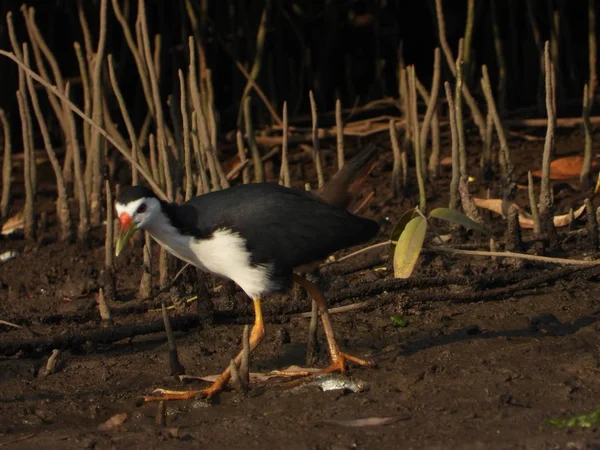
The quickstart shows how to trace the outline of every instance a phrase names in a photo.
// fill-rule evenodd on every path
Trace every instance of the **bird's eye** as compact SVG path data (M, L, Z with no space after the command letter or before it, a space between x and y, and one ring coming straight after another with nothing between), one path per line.
M144 213L146 211L147 207L145 203L142 203L138 208L136 212L139 214Z

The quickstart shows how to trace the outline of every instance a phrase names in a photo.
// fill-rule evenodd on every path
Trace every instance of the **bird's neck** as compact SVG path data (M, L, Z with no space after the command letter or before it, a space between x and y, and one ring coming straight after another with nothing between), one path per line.
M161 203L161 210L159 214L145 226L145 230L154 238L161 243L168 244L174 240L183 237L180 231L173 225L168 213L169 209L172 206L164 201L164 204Z

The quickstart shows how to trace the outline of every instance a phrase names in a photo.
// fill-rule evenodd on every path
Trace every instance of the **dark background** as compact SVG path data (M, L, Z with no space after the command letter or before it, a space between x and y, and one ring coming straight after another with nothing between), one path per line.
M258 82L276 109L281 110L283 101L287 99L291 117L308 113L308 90L314 90L320 111L331 111L338 96L345 107L388 96L398 97L397 72L401 47L406 64L415 64L418 76L425 85L429 85L433 64L433 51L438 43L434 1L231 1L199 1L189 0L206 51L208 67L212 70L216 105L220 115L222 131L235 128L239 102L246 81L232 61L235 57L249 69L254 58L256 35L263 9L269 10L265 47ZM506 107L510 109L536 104L539 86L539 57L527 12L527 2L522 0L476 0L471 60L467 68L467 81L479 96L480 64L487 64L495 88L498 74L492 28L494 7L501 36L507 75ZM530 2L543 41L549 39L553 31L551 17L556 12L559 19L558 39L560 56L557 64L559 109L565 99L581 97L588 74L588 1L534 0ZM35 7L37 24L57 58L65 79L79 76L72 42L83 41L77 8L82 7L95 39L97 37L99 1L62 0L58 1L31 1L26 5ZM158 33L162 36L162 55L161 84L164 97L177 90L177 69L187 66L187 38L193 31L185 0L148 1L146 5L151 35ZM118 77L137 125L144 119L146 106L141 94L135 65L109 1L107 53L112 53L117 61ZM464 35L467 7L467 0L445 0L444 5L447 38L456 58L458 39ZM17 71L12 62L5 59L0 67L1 89L0 105L12 117L18 117L15 98ZM22 1L3 0L0 5L1 16L12 10L19 41L28 40L20 9ZM135 23L137 1L119 0L121 7L129 12L130 24ZM0 21L0 48L10 49L6 24ZM442 55L442 81L453 79ZM256 101L258 122L270 119Z

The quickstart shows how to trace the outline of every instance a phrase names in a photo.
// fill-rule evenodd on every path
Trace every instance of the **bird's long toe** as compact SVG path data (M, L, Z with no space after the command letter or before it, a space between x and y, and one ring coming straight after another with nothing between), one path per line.
M346 363L350 362L360 366L367 367L373 367L376 365L374 361L363 359L358 358L343 352L339 352L333 359L332 364L328 368L324 369L323 373L328 373L337 372L344 373L346 369Z
M300 368L296 370L285 370L273 371L272 373L282 377L292 378L299 377L298 379L285 383L284 385L289 387L296 386L312 379L317 376L337 372L344 374L346 371L347 363L349 362L366 367L374 367L376 363L370 360L361 359L345 353L338 351L329 366L323 369L319 370Z
M153 395L141 397L144 402L166 401L183 400L190 400L200 398L209 400L221 391L222 389L213 385L208 388L200 390L181 391L164 389L160 388L153 391Z

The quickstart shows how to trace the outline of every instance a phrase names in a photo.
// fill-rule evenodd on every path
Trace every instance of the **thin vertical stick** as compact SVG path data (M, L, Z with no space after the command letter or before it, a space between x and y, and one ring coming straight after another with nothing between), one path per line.
M119 0L112 0L112 4L115 15L122 28L124 37L131 52L134 58L138 72L140 75L139 79L142 87L147 104L151 110L151 114L154 114L151 90L147 72L147 68L144 62L144 60L134 40L129 27L128 22L121 10L119 4Z
M52 80L47 71L46 67L42 59L42 53L49 64L53 74L54 79L54 83L60 91L64 90L64 82L58 64L54 55L47 45L35 21L35 9L32 7L28 8L23 4L21 9L25 22L37 67L42 77L47 80ZM57 117L59 123L64 131L64 122L62 110L58 101L54 96L48 96L49 102ZM16 42L16 38L12 22L12 15L8 12L7 21L11 42L14 48ZM18 52L14 52L21 60L24 56Z
M167 154L167 134L159 88L159 80L151 48L145 10L145 0L140 0L139 4L140 12L139 10L141 28L142 46L142 54L146 63L147 71L150 81L152 99L154 106L156 125L156 142L160 157L162 156L165 184L167 194L169 201L173 201L173 185L172 181L170 160ZM160 47L160 45L156 47L157 52Z
M291 187L290 175L289 170L289 164L288 151L289 153L288 142L289 127L288 122L288 112L287 101L284 101L283 108L283 118L282 141L282 148L280 176L279 183L287 187Z
M74 47L78 63L81 80L83 95L84 107L83 109L86 115L91 117L92 113L92 102L91 98L92 96L87 64L79 43L75 41ZM91 128L88 123L84 122L82 126L83 132L83 142L86 149L91 148ZM71 173L72 158L72 154L70 154L71 160L70 162L65 161L64 169L67 173Z
M151 241L149 233L144 233L145 237L145 243L143 249L143 270L139 288L138 295L140 299L144 299L150 296L152 292L152 262Z
M254 130L251 113L251 104L252 98L248 95L244 100L243 110L246 135L251 155L254 168L254 182L265 182L264 171L260 153L255 139Z
M73 163L75 179L75 183L79 205L79 220L77 236L78 240L82 242L86 242L88 238L89 228L89 220L87 199L81 164L81 157L79 143L77 137L76 129L73 114L68 104L70 93L70 84L67 83L65 89L65 97L62 101L65 114L65 122L68 127L68 135L67 146L71 146L73 154Z
M428 165L428 171L432 179L436 179L439 174L440 167L439 163L440 147L440 128L438 112L437 111L438 107L436 106L433 116L432 121L432 134L431 132L432 140L432 149L429 160Z
M191 118L192 128L191 126L192 133L191 131L192 144L199 174L197 186L197 195L201 195L210 192L210 188L203 156L201 149L200 141L197 130L197 115L195 111L192 111Z
M113 207L114 209L112 191L109 180L105 180L106 204L106 214L107 212L106 221L105 246L105 269L114 269L114 253L113 249L114 245L114 238L113 234L114 230L114 216Z
M161 145L158 146L159 156L162 162L162 169L164 172L164 177L168 199L170 201L175 201L174 192L174 187L172 175L171 164L171 159L169 153L167 149L166 142L163 140Z
M315 101L312 89L309 93L310 104L311 108L312 126L313 155L313 158L317 174L318 184L319 188L323 186L324 182L324 177L323 173L321 157L320 152L320 142L318 134L318 118L316 102Z
M246 151L243 140L243 135L241 131L237 129L236 136L236 143L240 164L244 164L244 168L242 170L242 181L244 185L250 183L250 176L248 168L248 160L246 155Z
M554 2L547 2L548 16L550 24L550 54L552 63L556 70L555 77L558 77L559 81L558 83L559 87L559 95L563 93L562 75L560 69L561 37L561 18L559 14L558 7Z
M467 69L466 71L467 73L466 79L471 80L472 70L474 66L474 63L471 57L471 44L473 33L474 24L475 16L475 0L468 0L467 5L467 15L465 28L464 35L464 62Z
M336 132L337 152L338 172L343 166L345 161L344 146L344 140L342 112L342 108L340 99L338 98L336 101L335 110Z
M539 237L541 234L541 230L539 214L537 204L535 197L533 178L531 171L528 171L528 194L531 212L532 217L534 221L534 235Z
M507 80L506 71L506 64L503 51L503 46L500 31L498 24L496 12L496 0L491 0L490 6L495 53L496 53L496 59L498 67L498 87L497 91L498 105L499 112L502 113L506 110L506 96L507 92L506 87Z
M588 92L589 98L589 110L591 111L593 105L596 86L597 86L597 52L596 29L596 0L588 0L588 43L589 65L589 88Z
M176 202L179 196L184 194L184 185L185 161L183 139L183 127L181 113L181 104L180 106L181 95L177 96L172 94L167 97L167 104L169 108L169 113L171 120L173 131L168 138L168 145L171 150L169 154L173 167L172 171L173 183L173 189L175 193L173 198Z
M483 64L482 69L482 75L481 84L488 108L488 113L491 114L500 143L500 165L503 177L507 186L511 185L514 182L513 177L513 171L508 144L493 96L488 73L487 66Z
M389 131L393 154L393 162L392 179L393 193L396 198L400 195L401 189L401 179L402 163L401 154L395 123L395 122L392 118L389 122Z
M16 94L17 95L23 140L24 154L24 174L25 196L24 219L24 231L25 239L30 240L35 240L35 234L34 201L34 194L31 177L31 170L30 166L36 162L33 156L33 152L29 144L30 128L31 122L27 115L25 104L26 100L23 93L19 89Z
M467 160L467 156L465 146L465 142L464 127L462 111L462 94L464 85L463 82L463 68L462 53L463 55L462 38L459 42L459 46L458 55L456 63L456 88L454 100L455 106L456 122L458 134L458 145L460 166L459 164L461 183L468 183Z
M33 127L31 117L31 112L29 107L29 103L27 99L27 90L26 75L23 70L19 70L19 88L24 100L22 104L24 115L27 121L27 134L22 137L28 141L23 144L25 149L30 149L31 156L29 168L30 172L30 181L34 199L37 191L37 167L35 161L34 154ZM22 54L24 59L24 63L29 66L28 46L25 42L22 47Z
M66 186L61 167L53 147L48 129L45 120L44 115L39 104L38 96L31 78L27 76L27 85L31 101L37 120L47 154L55 174L57 193L56 212L61 231L60 236L60 241L67 242L73 238L71 218L69 210ZM27 63L27 55L25 55L25 60Z
M449 208L453 209L457 209L459 204L459 195L460 161L458 149L458 132L456 122L455 107L453 99L453 96L449 82L445 82L444 85L447 103L448 105L448 113L451 131L452 165L452 177L450 187L450 197Z
M196 114L196 121L195 125L199 136L200 151L207 156L205 158L210 174L211 182L212 186L212 190L217 190L221 189L220 180L216 165L216 158L214 154L208 133L207 120L203 108L199 90L198 89L199 83L196 69L195 48L194 39L190 36L188 40L189 52L189 76L188 80L192 99L193 109Z
M112 55L108 55L108 59L109 77L113 91L117 99L122 116L129 135L131 150L131 154L133 161L138 161L144 168L147 172L151 172L146 159L138 145L137 136L125 102L118 84L112 61ZM137 185L139 182L139 173L134 163L132 165L132 181L133 185Z
M164 324L167 337L168 345L168 350L170 373L173 376L185 374L185 370L179 360L176 341L174 337L172 328L166 307L165 306L164 301L161 305L162 316Z
M553 197L550 184L550 164L555 151L555 142L556 112L555 108L556 106L555 81L553 76L554 70L550 55L550 43L546 41L544 50L545 72L546 98L546 108L548 117L546 134L543 154L541 183L539 207L540 222L543 235L550 240L550 245L553 246L557 244L557 236L553 221Z
M231 187L229 181L223 167L218 158L219 153L218 148L218 127L215 110L214 99L214 91L212 81L212 71L209 69L205 69L204 83L205 87L205 101L207 113L208 130L209 140L211 144L210 147L213 157L216 170L218 174L221 188L224 189Z
M587 189L590 185L592 181L591 176L592 150L592 129L590 119L591 104L594 97L589 95L587 82L584 86L582 114L585 133L585 142L583 163L580 176L580 181L583 189Z
M436 48L434 52L434 70L429 99L427 103L427 107L423 122L419 139L420 139L420 146L424 155L427 142L427 138L435 110L437 104L441 72L440 53L440 49Z
M159 253L159 287L162 288L168 284L169 278L169 255L165 248L161 246Z
M488 110L486 118L486 138L484 144L482 155L480 162L480 166L482 175L484 179L489 180L492 178L492 143L494 127L494 120L493 115L488 106Z
M181 68L178 72L180 91L180 104L182 123L183 145L185 172L186 181L185 182L185 200L187 201L191 199L193 195L193 181L191 156L190 135L189 119L188 114L186 90L185 78Z
M400 80L400 86L402 110L405 120L405 132L402 144L401 151L402 175L402 184L405 188L408 182L408 156L407 158L408 151L411 146L412 138L412 117L409 99L408 88L408 77L406 68L401 67L399 76Z
M92 43L92 38L90 30L83 9L83 4L81 0L78 0L78 15L83 36L84 36L84 45L86 50L86 54L91 56L93 54Z
M218 134L214 102L214 91L212 81L212 71L207 68L203 77L200 77L204 80L206 96L205 103L207 113L207 117L209 125L209 135L211 142L212 146L215 150L215 154L218 155L217 144L217 132Z
M103 278L104 276L104 291L107 297L112 299L115 297L116 287L114 260L114 204L111 186L109 180L105 180L106 210L106 221L105 244L105 264Z
M426 194L423 174L420 142L419 133L419 123L417 109L417 97L415 69L413 65L408 67L409 89L409 94L411 106L411 114L413 118L413 132L412 134L418 185L419 189L419 208L424 214L426 211Z
M99 292L96 300L97 302L99 314L101 318L105 325L112 325L112 320L111 313L105 298L104 289L99 287Z
M448 65L453 75L456 77L457 71L454 58L446 37L445 23L443 13L442 0L435 0L436 11L436 15L438 26L438 33L441 47L444 53ZM467 85L463 85L462 92L471 112L472 117L479 131L482 142L485 140L485 120L480 110Z
M0 108L0 121L2 124L3 135L4 139L3 146L4 152L2 174L2 196L0 202L0 220L6 219L8 215L10 199L11 199L11 189L12 167L12 148L10 127L4 110Z
M317 336L318 338L319 310L318 305L316 301L312 300L311 309L311 318L309 326L308 336L306 348L306 356L305 358L306 364L310 366L315 364L317 357L318 347L318 343Z
M151 165L152 177L162 190L164 187L164 182L163 184L164 173L161 169L161 163L160 156L157 151L155 139L152 133L149 136L148 141Z
M107 0L101 0L100 7L100 14L99 35L97 48L93 62L93 70L91 70L92 96L92 119L101 127L103 123L102 104L103 104L102 71L107 32L106 20L107 12ZM101 224L101 201L102 183L103 177L102 170L104 163L104 158L100 132L96 127L91 130L90 147L88 150L92 156L92 186L90 194L90 219L92 226Z

